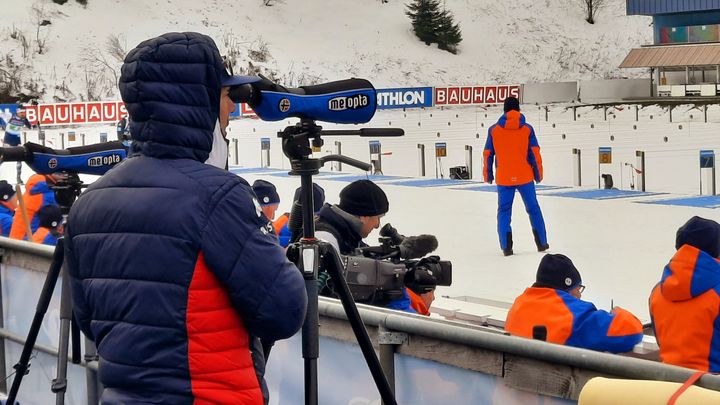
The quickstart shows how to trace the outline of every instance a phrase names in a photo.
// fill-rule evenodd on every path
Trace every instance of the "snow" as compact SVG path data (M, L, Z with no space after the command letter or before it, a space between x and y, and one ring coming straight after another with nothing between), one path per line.
M351 77L367 77L378 87L561 81L631 76L637 72L616 69L630 48L651 42L650 18L624 16L625 1L613 0L599 13L597 25L586 24L576 0L561 0L497 2L470 0L446 0L446 7L454 13L465 37L456 56L416 41L404 12L405 0L374 1L362 0L306 1L275 1L267 8L258 0L170 1L90 0L87 9L71 1L62 6L44 0L52 22L48 28L48 52L25 61L24 78L38 80L45 89L44 102L52 102L54 96L79 100L85 91L85 67L78 61L86 49L103 49L109 35L120 35L129 49L144 39L170 31L199 31L213 36L223 52L237 50L239 66L245 66L250 52L266 44L271 54L267 62L252 62L274 72L282 83L293 85ZM607 122L602 110L580 109L576 122L565 106L551 106L546 122L543 109L523 105L524 112L537 131L545 163L545 183L564 187L572 184L572 148L583 150L583 185L595 188L597 180L597 146L613 146L613 164L602 170L613 175L617 186L627 189L629 178L623 163L635 163L635 150L647 151L648 191L682 194L698 194L698 149L720 149L717 133L720 107L710 106L707 124L701 111L692 106L676 107L671 123L667 109L652 106L639 110L637 123L633 105L610 109ZM636 203L634 198L598 201L556 197L538 193L547 224L551 252L567 254L582 273L586 299L608 310L612 301L647 320L647 298L674 250L675 230L694 214L720 221L717 210ZM454 285L439 289L441 295L478 297L510 302L532 283L541 254L536 251L522 202L516 201L513 217L515 256L502 257L496 237L496 194L445 187L425 188L383 184L392 208L384 219L406 235L433 233L441 243L437 253L454 263ZM418 176L417 144L425 144L427 177L435 175L434 142L448 142L448 157L442 162L445 177L450 166L465 164L465 145L473 146L473 169L477 180L486 131L499 115L498 108L473 108L379 111L369 127L404 127L406 137L383 140L383 170L386 175ZM231 122L230 138L237 141L239 165L250 167L260 166L259 137L271 138L271 166L288 169L275 133L295 121L272 123L244 119ZM8 37L15 26L31 37L34 31L27 13L31 2L7 1L0 16L0 52L21 59L18 42ZM77 141L61 143L59 136L70 129L47 129L48 145L56 148L80 145L80 133L86 134L86 143L98 142L100 131L115 139L114 126L76 127ZM355 137L328 137L320 155L332 152L334 141L341 141L345 155L368 161L368 140ZM243 174L250 183L260 177L277 184L282 200L280 212L289 209L290 197L300 181L296 178ZM317 177L331 203L346 183ZM14 181L14 164L0 165L0 178ZM73 94L54 89L64 81ZM37 133L29 131L27 141L37 141ZM111 89L107 99L117 99L116 89ZM231 142L231 163L237 158ZM25 166L24 179L32 172ZM359 173L345 166L344 172Z
M169 31L198 31L212 36L223 53L238 52L238 65L244 68L251 59L249 53L266 43L270 56L266 62L252 61L253 65L262 67L274 73L281 83L292 85L354 77L370 78L376 87L543 82L637 76L641 71L621 71L617 67L631 47L652 42L649 17L625 16L625 1L610 0L593 25L585 23L579 0L517 0L510 2L466 0L448 0L444 2L462 28L463 39L458 56L426 45L415 38L405 11L406 0L391 0L387 3L367 0L300 1L276 0L268 8L259 0L216 0L204 2L185 0L147 2L143 0L90 0L86 9L72 0L61 6L46 0L40 0L52 25L42 27L41 33L47 36L47 52L41 55L33 54L22 70L25 80L38 80L45 91L43 101L52 102L55 96L68 101L81 99L87 95L85 64L80 61L91 50L104 50L109 35L117 35L130 49L143 40ZM7 1L0 16L0 54L10 54L17 63L22 60L19 42L8 37L14 29L22 30L31 41L36 35L29 15L30 1ZM110 82L103 98L117 99L117 91ZM102 70L93 67L91 78L100 77ZM111 66L119 71L119 62L108 59ZM72 94L56 89L64 83ZM105 78L114 79L108 71Z

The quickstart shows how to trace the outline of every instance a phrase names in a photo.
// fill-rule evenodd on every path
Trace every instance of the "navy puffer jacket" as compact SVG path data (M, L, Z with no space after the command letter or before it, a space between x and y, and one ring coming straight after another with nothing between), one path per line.
M219 110L222 63L214 42L206 35L175 32L142 43L126 56L119 87L130 115L135 154L92 184L73 205L66 229L66 251L76 315L83 332L97 343L104 404L267 404L263 378L264 364L257 337L270 342L292 336L303 323L307 301L302 276L265 228L266 221L247 181L203 162L208 158Z

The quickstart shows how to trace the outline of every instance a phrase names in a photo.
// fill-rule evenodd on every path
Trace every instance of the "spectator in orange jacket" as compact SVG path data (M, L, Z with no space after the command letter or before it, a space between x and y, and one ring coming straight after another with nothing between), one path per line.
M654 288L650 297L650 311L660 352L661 360L666 363L714 373L720 372L720 259L720 223L695 216L682 226L676 233L676 252L664 269L660 281Z
M28 219L31 224L31 230L34 235L39 226L39 220L36 216L37 211L43 206L56 203L54 192L50 186L65 176L60 173L54 173L50 175L35 174L30 177L26 183L25 187L25 191L22 196ZM26 227L21 210L17 208L14 218L9 237L15 239L26 239Z
M516 189L520 193L529 216L537 248L541 253L549 248L544 221L537 199L534 182L540 183L543 178L543 168L539 145L532 126L526 123L524 115L520 113L519 99L509 96L504 103L504 113L495 125L490 127L483 155L484 157L483 174L485 182L492 183L494 179L497 185L498 199L497 227L502 251L505 256L513 255L513 245L511 223L512 206ZM493 177L493 163L496 167L497 175Z
M610 313L596 308L592 303L580 300L584 288L580 274L570 259L560 254L547 254L542 259L538 269L535 283L516 299L508 314L504 330L514 335L533 339L536 328L544 328L545 340L552 343L561 344L583 348L617 353L630 351L642 338L642 324L632 313L617 307Z

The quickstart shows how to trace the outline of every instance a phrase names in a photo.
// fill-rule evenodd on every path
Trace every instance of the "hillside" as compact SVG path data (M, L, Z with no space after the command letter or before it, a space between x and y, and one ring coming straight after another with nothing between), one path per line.
M452 11L462 30L463 39L457 56L427 45L415 38L405 11L406 0L325 0L273 0L267 7L262 0L172 0L160 1L132 0L89 0L86 8L72 0L61 6L47 0L29 1L7 1L0 16L0 83L13 82L12 94L35 95L44 102L118 98L116 86L120 63L116 55L128 50L144 39L170 31L199 31L212 36L223 53L234 55L240 69L263 72L288 85L313 83L353 76L370 78L377 87L447 84L515 83L622 77L642 73L623 71L616 68L631 47L651 42L650 18L626 17L624 0L608 0L608 6L601 10L594 25L585 22L579 0L514 0L510 2L483 0L445 0L446 8ZM42 54L37 53L38 37L45 48ZM108 49L109 40L116 44ZM50 25L39 25L45 19Z

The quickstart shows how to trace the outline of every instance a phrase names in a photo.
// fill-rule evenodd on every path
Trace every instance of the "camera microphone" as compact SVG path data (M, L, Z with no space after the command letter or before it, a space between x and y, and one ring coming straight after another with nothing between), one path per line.
M414 259L423 257L437 249L438 245L438 242L436 237L432 235L420 235L416 236L411 236L405 237L399 245L401 259Z

